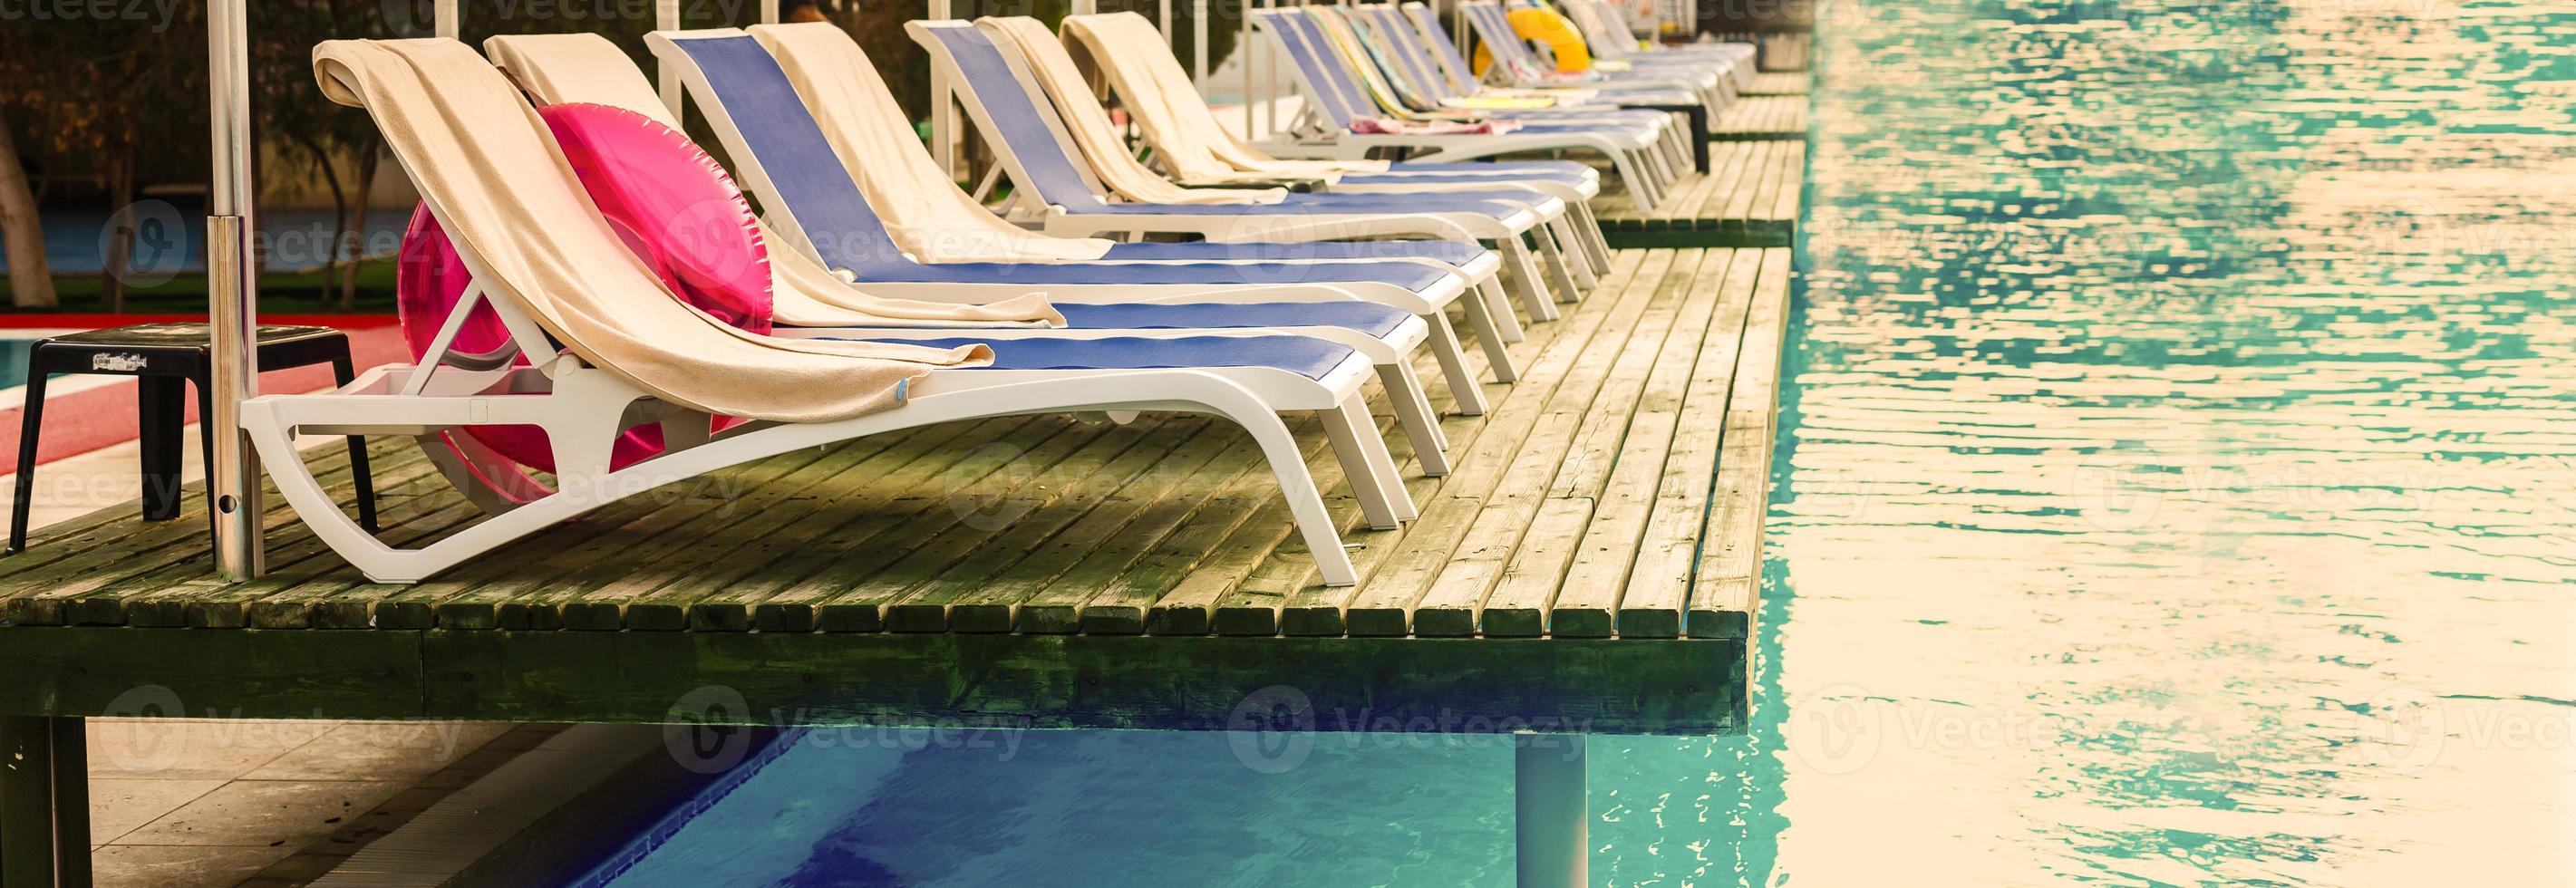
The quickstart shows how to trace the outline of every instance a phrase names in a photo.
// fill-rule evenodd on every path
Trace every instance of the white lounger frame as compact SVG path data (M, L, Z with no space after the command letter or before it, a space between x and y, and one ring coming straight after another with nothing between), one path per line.
M1285 242L1402 237L1423 237L1494 244L1515 276L1510 285L1536 320L1553 320L1561 315L1539 286L1539 264L1522 237L1542 228L1534 239L1549 262L1552 281L1565 300L1578 300L1581 292L1554 233L1542 230L1547 216L1563 217L1564 201L1536 194L1537 202L1500 218L1471 213L1314 213L1297 216L1204 214L1074 214L1055 202L1034 208L1030 221L1051 233L1079 236L1114 235L1138 232L1194 234L1216 242ZM997 130L975 84L965 78L931 29L976 27L971 21L908 21L906 31L927 50L935 72L954 89L971 120L989 132ZM1025 205L1044 198L1019 158L993 139L989 141ZM1081 157L1051 107L1041 107L1042 120L1066 157ZM1005 50L1005 56L1024 90L1039 98L1047 95ZM1075 163L1095 197L1109 199L1086 163Z
M1271 367L1095 371L934 370L910 389L902 407L823 423L750 423L709 436L709 415L655 399L614 375L554 349L541 328L507 299L486 299L476 283L445 319L427 365L386 365L328 393L261 396L242 403L243 426L289 504L321 540L375 582L412 583L522 537L628 496L769 456L885 432L959 420L1040 413L1155 410L1209 413L1243 426L1258 441L1327 585L1352 585L1358 579L1298 445L1278 413L1289 410L1317 411L1370 526L1390 529L1418 516L1359 394L1370 360L1356 352L1319 380ZM445 476L491 517L423 548L396 549L366 531L341 509L292 446L295 435L415 435ZM440 434L474 425L535 425L545 430L555 463L555 482L550 487L461 436ZM510 343L491 354L457 354L450 345L466 314L479 304L492 305L510 331ZM625 428L659 422L669 450L624 469L609 469L614 442ZM486 272L478 257L460 243L458 251L479 282ZM534 366L509 366L521 354Z
M1497 314L1489 278L1501 260L1489 253L1459 267L1418 259L1395 260L1454 272L1425 292L1374 282L1323 282L1308 284L1264 284L1076 285L998 282L987 283L865 282L867 291L876 295L948 302L986 302L1043 290L1054 301L1083 303L1365 301L1406 310L1425 321L1427 341L1451 386L1459 411L1471 415L1483 413L1489 405L1466 363L1461 344L1444 311L1480 273L1489 284L1464 306L1497 381L1514 382L1519 374L1506 344L1526 338L1506 303ZM683 40L745 37L740 31L729 30L653 32L645 40L667 70L675 73L732 159L736 177L760 198L772 232L790 248L822 260L775 177L771 176L696 63L675 44ZM1408 361L1398 359L1402 370L1386 377L1393 403L1424 402ZM1446 465L1438 448L1430 448L1424 466ZM1191 331L1127 331L1123 335L1185 335ZM1260 264L1258 260L1228 260L1201 264ZM1408 382L1417 389L1409 394L1393 391ZM1257 332L1262 328L1234 328L1234 332Z
M1431 152L1406 158L1418 162L1464 161L1508 153L1573 149L1594 151L1608 157L1642 210L1649 211L1660 205L1678 174L1664 166L1655 147L1647 142L1619 138L1607 133L1587 134L1369 134L1353 133L1327 119L1315 106L1324 99L1325 86L1314 82L1304 65L1290 64L1297 85L1306 98L1296 123L1282 138L1261 142L1262 149L1277 156L1350 160L1365 159L1380 149L1425 150ZM1274 10L1252 10L1261 38L1270 41L1270 50L1289 58L1289 51L1270 20L1274 15L1297 14L1294 9ZM1335 59L1321 59L1324 64L1336 63Z

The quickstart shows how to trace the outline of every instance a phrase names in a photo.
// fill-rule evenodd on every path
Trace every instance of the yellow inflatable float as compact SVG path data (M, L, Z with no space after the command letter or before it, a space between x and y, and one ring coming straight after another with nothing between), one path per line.
M1561 73L1581 73L1593 67L1587 46L1575 24L1564 15L1552 9L1540 7L1526 7L1509 10L1507 17L1516 35L1522 38L1544 44L1551 50L1556 61L1556 70ZM1491 64L1491 56L1487 47L1479 43L1472 63L1480 74Z

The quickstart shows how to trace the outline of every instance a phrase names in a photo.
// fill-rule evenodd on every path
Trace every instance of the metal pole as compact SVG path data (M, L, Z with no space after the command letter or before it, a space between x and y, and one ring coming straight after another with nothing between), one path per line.
M660 99L676 118L682 113L682 86L676 68L656 61ZM677 30L683 27L679 0L656 0L656 30Z
M1210 0L1191 0L1194 42L1193 69L1194 86L1206 90L1209 74L1209 60L1208 47L1210 32Z
M1168 44L1173 38L1172 16L1172 0L1158 0L1158 31Z
M1516 873L1519 888L1564 888L1586 884L1588 851L1584 738L1580 735L1523 734L1515 735L1516 774L1515 779Z
M1097 0L1071 0L1068 14L1075 15L1089 15L1097 12Z
M1255 128L1254 107L1256 103L1254 81L1254 70L1261 60L1253 44L1252 14L1256 0L1241 0L1241 27L1235 51L1243 61L1242 84L1245 136L1247 140L1258 138L1264 134ZM1266 89L1266 77L1262 86Z
M763 24L773 24L779 22L779 0L761 0L759 11L759 22Z
M459 13L457 0L435 0L433 7L434 32L436 36L449 39L456 39L460 36Z
M953 182L959 179L958 151L959 145L957 108L949 79L940 66L933 62L930 73L931 113L931 136L930 147L939 168ZM955 18L951 0L928 0L928 20L941 21Z
M211 360L212 415L201 418L213 443L213 463L207 467L218 575L229 582L257 577L264 568L259 463L239 425L239 404L257 394L256 313L257 284L252 238L254 223L245 0L210 0L208 11L210 75L211 168L207 246Z

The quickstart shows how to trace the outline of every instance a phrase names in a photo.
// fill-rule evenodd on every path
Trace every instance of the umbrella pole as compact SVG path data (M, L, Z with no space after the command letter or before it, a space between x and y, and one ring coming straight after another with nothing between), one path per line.
M240 402L257 394L256 311L257 292L253 211L245 0L211 0L208 8L212 169L206 240L211 348L212 416L202 417L213 444L213 464L207 467L218 575L236 583L258 576L264 569L259 462L240 427Z

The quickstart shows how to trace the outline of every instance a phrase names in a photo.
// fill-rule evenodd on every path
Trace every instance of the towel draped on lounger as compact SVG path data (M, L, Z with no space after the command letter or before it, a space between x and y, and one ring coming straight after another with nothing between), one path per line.
M539 116L498 71L463 43L439 38L379 41L333 40L315 46L314 63L322 90L333 102L367 109L449 235L477 265L486 293L521 310L583 361L661 400L714 414L787 422L833 421L897 406L907 383L938 367L983 366L992 360L987 346L928 348L893 343L776 339L738 330L676 299L642 261L628 251L588 197Z

